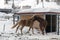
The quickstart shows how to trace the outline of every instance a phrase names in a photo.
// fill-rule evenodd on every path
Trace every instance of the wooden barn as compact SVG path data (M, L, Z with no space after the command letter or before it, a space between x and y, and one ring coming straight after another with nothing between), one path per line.
M33 14L38 15L46 20L47 20L48 24L46 28L46 32L48 33L49 32L57 32L55 33L59 34L59 20L58 22L59 19L58 14L60 13L56 12L25 12L21 13L15 13L13 17L13 22L15 25L15 16L18 15L20 17L17 17L19 21L19 19L25 20L24 19L28 20L27 19L31 18L31 16L35 15ZM37 23L39 22L35 22ZM36 25L37 25L38 24L36 24Z

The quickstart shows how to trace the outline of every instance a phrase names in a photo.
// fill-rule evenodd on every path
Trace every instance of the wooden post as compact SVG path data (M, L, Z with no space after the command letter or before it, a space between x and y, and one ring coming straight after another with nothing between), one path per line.
M37 1L37 6L39 4L39 0L35 0Z
M17 21L19 21L19 14L17 17Z
M44 9L44 0L40 0L42 1L42 6Z
M51 33L52 31L52 16L54 15L51 15Z
M5 23L3 27L3 32L5 32Z
M59 14L58 17L58 29L56 30L58 30L57 34L59 35Z
M13 16L13 24L15 24L15 13Z
M57 35L59 35L59 15L57 13L57 26L56 31L57 29Z

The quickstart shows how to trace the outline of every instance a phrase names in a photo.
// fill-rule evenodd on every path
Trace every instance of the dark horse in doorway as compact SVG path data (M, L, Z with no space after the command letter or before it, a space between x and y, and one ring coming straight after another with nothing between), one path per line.
M17 30L16 28L16 33L18 29L21 25L22 26L21 29L21 35L22 33L22 28L23 30L24 26L28 26L29 28L30 29L26 32L29 33L29 32L32 27L32 31L34 34L33 27L34 29L33 24L35 20L36 22L36 19L39 23L39 27L42 32L43 36L44 34L44 29L45 29L47 25L47 21L37 15L36 15L31 18L27 20L21 20L15 24L12 28L15 28L18 24ZM37 27L36 26L36 28L37 28Z

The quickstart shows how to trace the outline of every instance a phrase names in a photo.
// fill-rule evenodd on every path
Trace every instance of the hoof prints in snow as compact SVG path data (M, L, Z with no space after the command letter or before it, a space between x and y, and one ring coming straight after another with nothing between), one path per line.
M60 38L57 34L57 36L54 36L50 35L52 36L46 35L19 35L19 36L15 34L1 34L0 36L0 40L60 40L59 38Z

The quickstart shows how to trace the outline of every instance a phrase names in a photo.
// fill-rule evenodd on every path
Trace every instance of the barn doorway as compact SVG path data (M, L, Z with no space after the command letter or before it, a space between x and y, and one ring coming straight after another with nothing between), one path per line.
M56 15L46 15L46 19L48 23L47 27L46 28L46 32L56 32L56 20L57 22L56 18L57 20Z

